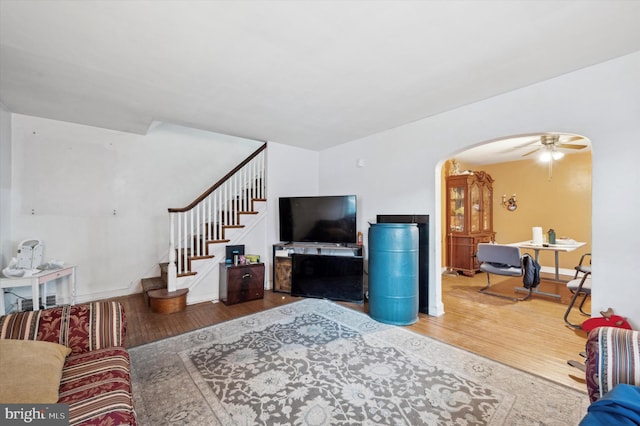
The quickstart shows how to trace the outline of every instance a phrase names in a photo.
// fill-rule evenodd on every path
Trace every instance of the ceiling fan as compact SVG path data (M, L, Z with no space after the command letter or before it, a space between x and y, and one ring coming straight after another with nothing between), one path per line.
M559 150L562 149L582 149L587 147L587 145L582 145L567 143L584 139L580 136L570 136L561 142L561 138L560 135L554 134L544 134L540 136L540 140L532 143L538 144L538 142L542 145L533 150L522 155L527 156L535 153L539 151L542 151L539 158L543 162L547 162L549 165L549 180L552 180L552 171L553 161L561 159L565 154Z
M587 145L580 145L568 143L583 139L583 136L570 136L562 141L560 135L554 134L544 134L540 136L539 142L538 140L528 144L540 144L540 146L533 150L522 155L527 156L539 151L544 150L550 154L547 155L554 159L558 159L562 157L562 153L560 156L556 155L554 157L553 153L560 153L559 149L582 149L587 147Z

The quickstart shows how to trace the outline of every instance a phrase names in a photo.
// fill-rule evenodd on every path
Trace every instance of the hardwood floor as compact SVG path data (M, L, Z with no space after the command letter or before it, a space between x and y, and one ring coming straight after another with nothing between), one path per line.
M448 343L511 366L585 392L584 374L566 364L569 359L582 360L578 353L584 350L586 335L583 331L570 329L564 325L563 316L570 296L564 285L542 282L541 290L563 294L561 300L535 295L527 301L515 302L482 294L476 291L486 283L486 274L479 274L472 278L461 276L443 276L443 301L446 313L438 318L420 313L418 322L406 327L413 331ZM227 306L221 303L203 303L187 306L186 311L170 314L157 314L150 311L141 294L115 298L124 304L127 320L127 347L136 346L300 300L287 294L277 293L267 290L264 299ZM497 291L513 292L513 286L521 286L521 280L502 277L491 277ZM344 306L367 313L368 304L340 303ZM575 308L570 317L576 322L584 321Z

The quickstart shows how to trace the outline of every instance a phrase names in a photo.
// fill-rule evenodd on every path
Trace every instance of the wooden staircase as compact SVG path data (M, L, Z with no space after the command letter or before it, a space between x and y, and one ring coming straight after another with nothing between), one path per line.
M141 283L146 304L152 312L167 314L181 311L185 309L187 300L188 288L179 289L175 291L168 291L168 262L159 263L160 269L160 276L147 278L142 278ZM198 274L192 271L192 262L199 260L213 260L216 256L209 253L215 250L210 249L216 244L229 244L232 240L225 237L225 231L232 229L241 229L246 226L242 224L242 217L245 215L257 215L259 212L255 210L255 202L266 202L265 198L251 199L251 211L246 211L238 212L238 217L236 222L241 224L228 225L222 224L219 234L222 238L214 240L205 239L198 236L193 237L194 245L200 245L199 255L192 253L193 249L181 249L187 251L186 255L187 259L187 269L178 275L180 278ZM184 255L184 251L176 255L179 256Z
M166 313L178 312L185 309L189 288L194 289L203 278L196 277L198 270L206 275L215 267L214 252L221 253L220 244L232 243L227 231L245 228L243 217L260 214L255 202L266 202L265 143L186 207L168 209L170 222L168 262L160 264L161 276L141 279L144 297L153 312ZM194 268L195 261L199 267Z

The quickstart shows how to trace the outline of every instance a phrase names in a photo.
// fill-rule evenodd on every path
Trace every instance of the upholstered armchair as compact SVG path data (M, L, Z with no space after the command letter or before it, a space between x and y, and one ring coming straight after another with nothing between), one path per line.
M587 389L591 402L596 401L610 391L618 384L627 384L640 386L640 331L614 327L598 327L589 332L586 348L586 379Z

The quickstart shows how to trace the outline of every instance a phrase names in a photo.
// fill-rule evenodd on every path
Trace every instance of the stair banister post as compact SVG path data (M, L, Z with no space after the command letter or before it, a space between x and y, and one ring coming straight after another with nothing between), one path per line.
M170 232L169 255L169 260L167 274L167 289L169 292L177 290L177 276L176 261L175 238L175 217L176 213L170 213Z

